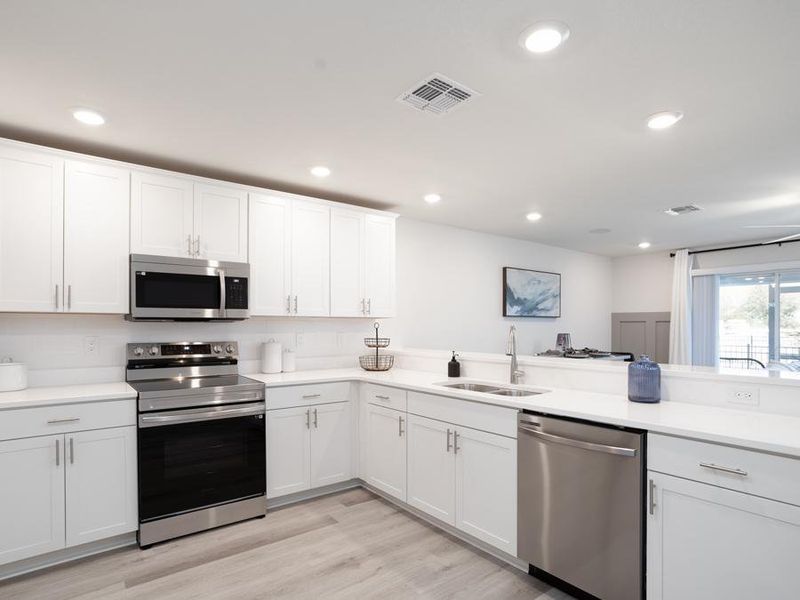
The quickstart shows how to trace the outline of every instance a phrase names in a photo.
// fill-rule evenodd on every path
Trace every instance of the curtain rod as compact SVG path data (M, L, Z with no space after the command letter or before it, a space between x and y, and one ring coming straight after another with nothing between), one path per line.
M689 251L689 255L701 254L704 253L724 251L741 249L774 245L782 246L784 244L800 242L800 239L795 239L793 240L789 240L772 242L756 243L747 244L708 249ZM671 252L669 257L675 257L675 252Z

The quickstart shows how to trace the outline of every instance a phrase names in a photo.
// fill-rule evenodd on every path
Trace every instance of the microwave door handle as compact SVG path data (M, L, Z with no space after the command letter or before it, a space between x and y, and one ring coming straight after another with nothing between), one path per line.
M225 317L226 307L226 292L225 277L225 273L224 269L220 269L218 272L220 283L220 308L219 306L220 317Z

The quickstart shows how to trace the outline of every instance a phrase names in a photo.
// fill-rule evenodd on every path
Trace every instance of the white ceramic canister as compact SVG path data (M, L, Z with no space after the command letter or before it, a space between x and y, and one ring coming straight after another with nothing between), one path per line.
M296 369L296 354L294 350L290 349L283 350L283 366L282 368L283 372L294 372Z
M15 363L10 357L0 360L0 392L21 390L27 388L27 370L24 363Z
M276 374L281 372L282 368L282 345L274 339L271 339L262 345L262 349L261 372L267 374Z

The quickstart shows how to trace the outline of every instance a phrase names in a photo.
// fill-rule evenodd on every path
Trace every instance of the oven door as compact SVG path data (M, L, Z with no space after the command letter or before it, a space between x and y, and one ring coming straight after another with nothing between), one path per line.
M131 257L130 288L130 319L137 320L233 320L248 318L248 291L249 265L237 263L142 256L135 255Z
M209 408L143 413L139 415L138 446L139 519L142 523L228 502L266 495L265 436L265 404L260 402L228 405Z

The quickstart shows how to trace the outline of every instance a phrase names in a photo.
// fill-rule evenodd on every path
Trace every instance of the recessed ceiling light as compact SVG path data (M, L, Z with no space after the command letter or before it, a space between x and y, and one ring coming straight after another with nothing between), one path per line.
M652 245L648 242L645 241L640 243L639 242L638 247L641 249L647 249Z
M531 212L526 215L526 218L528 221L535 222L541 219L542 217L541 213L535 212Z
M647 120L647 125L649 128L659 130L671 127L683 118L683 113L676 111L664 111L666 112L661 112L650 115Z
M611 232L611 229L607 228L596 228L589 230L590 235L591 234L606 234Z
M423 197L424 201L430 204L434 204L439 202L441 200L441 196L438 194L434 193L430 193L428 194L427 194Z
M72 113L75 119L84 124L92 126L98 126L105 123L105 119L102 115L95 111L86 109L75 109Z
M321 166L315 166L310 169L310 173L316 177L323 178L327 177L331 174L331 170L328 167L319 165Z
M565 42L569 36L569 29L565 24L555 21L537 23L525 30L520 37L520 44L528 51L534 53L546 53L555 49Z

